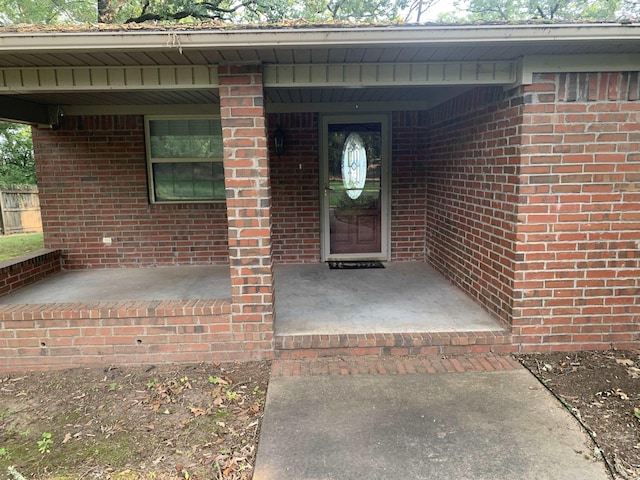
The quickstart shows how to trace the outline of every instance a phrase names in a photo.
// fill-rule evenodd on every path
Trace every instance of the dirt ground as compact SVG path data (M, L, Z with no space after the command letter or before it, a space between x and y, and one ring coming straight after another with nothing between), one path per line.
M545 385L549 388L582 423L591 435L599 452L603 457L612 475L617 479L640 479L640 351L620 351L610 350L602 352L583 352L527 355L518 357L523 364Z
M172 479L251 480L269 378L269 361L214 365L210 364L79 369L38 373L0 374L0 478L14 480L30 479L83 480L95 479L130 480ZM584 424L617 479L640 479L640 351L606 351L526 355L518 357Z
M268 362L249 363L216 365L208 364L127 368L85 369L5 375L0 374L0 478L71 479L229 479L251 479L264 405L270 367Z

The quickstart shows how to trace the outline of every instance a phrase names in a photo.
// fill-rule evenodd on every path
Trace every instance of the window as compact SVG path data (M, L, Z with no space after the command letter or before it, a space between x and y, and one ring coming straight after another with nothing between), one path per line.
M150 199L151 203L173 203L225 201L222 130L220 119L216 117L145 117Z

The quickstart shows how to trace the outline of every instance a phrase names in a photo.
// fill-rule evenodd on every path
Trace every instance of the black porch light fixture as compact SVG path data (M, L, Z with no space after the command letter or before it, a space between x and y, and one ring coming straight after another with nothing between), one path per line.
M281 156L284 152L285 142L285 138L284 131L278 126L273 135L274 149L277 156Z

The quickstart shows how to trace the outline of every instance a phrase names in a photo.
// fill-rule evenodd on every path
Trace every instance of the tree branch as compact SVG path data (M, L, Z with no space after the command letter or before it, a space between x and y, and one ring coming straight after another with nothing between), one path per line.
M146 0L140 16L127 19L124 23L141 23L149 21L155 21L180 20L189 17L201 20L217 20L224 21L229 20L228 16L235 13L241 8L245 8L254 13L258 13L258 8L259 4L254 0L245 0L233 6L226 8L220 6L220 1L214 2L206 1L198 3L194 3L191 7L177 12L169 13L158 13L146 12L150 5L150 0Z

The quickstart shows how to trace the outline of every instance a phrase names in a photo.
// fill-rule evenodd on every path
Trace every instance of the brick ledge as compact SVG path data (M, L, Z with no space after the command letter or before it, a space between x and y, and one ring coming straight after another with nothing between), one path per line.
M84 302L49 304L0 304L0 320L28 320L51 319L98 318L102 319L111 318L132 318L164 316L202 315L229 314L231 310L231 299L176 299L178 300L100 302L88 303Z

